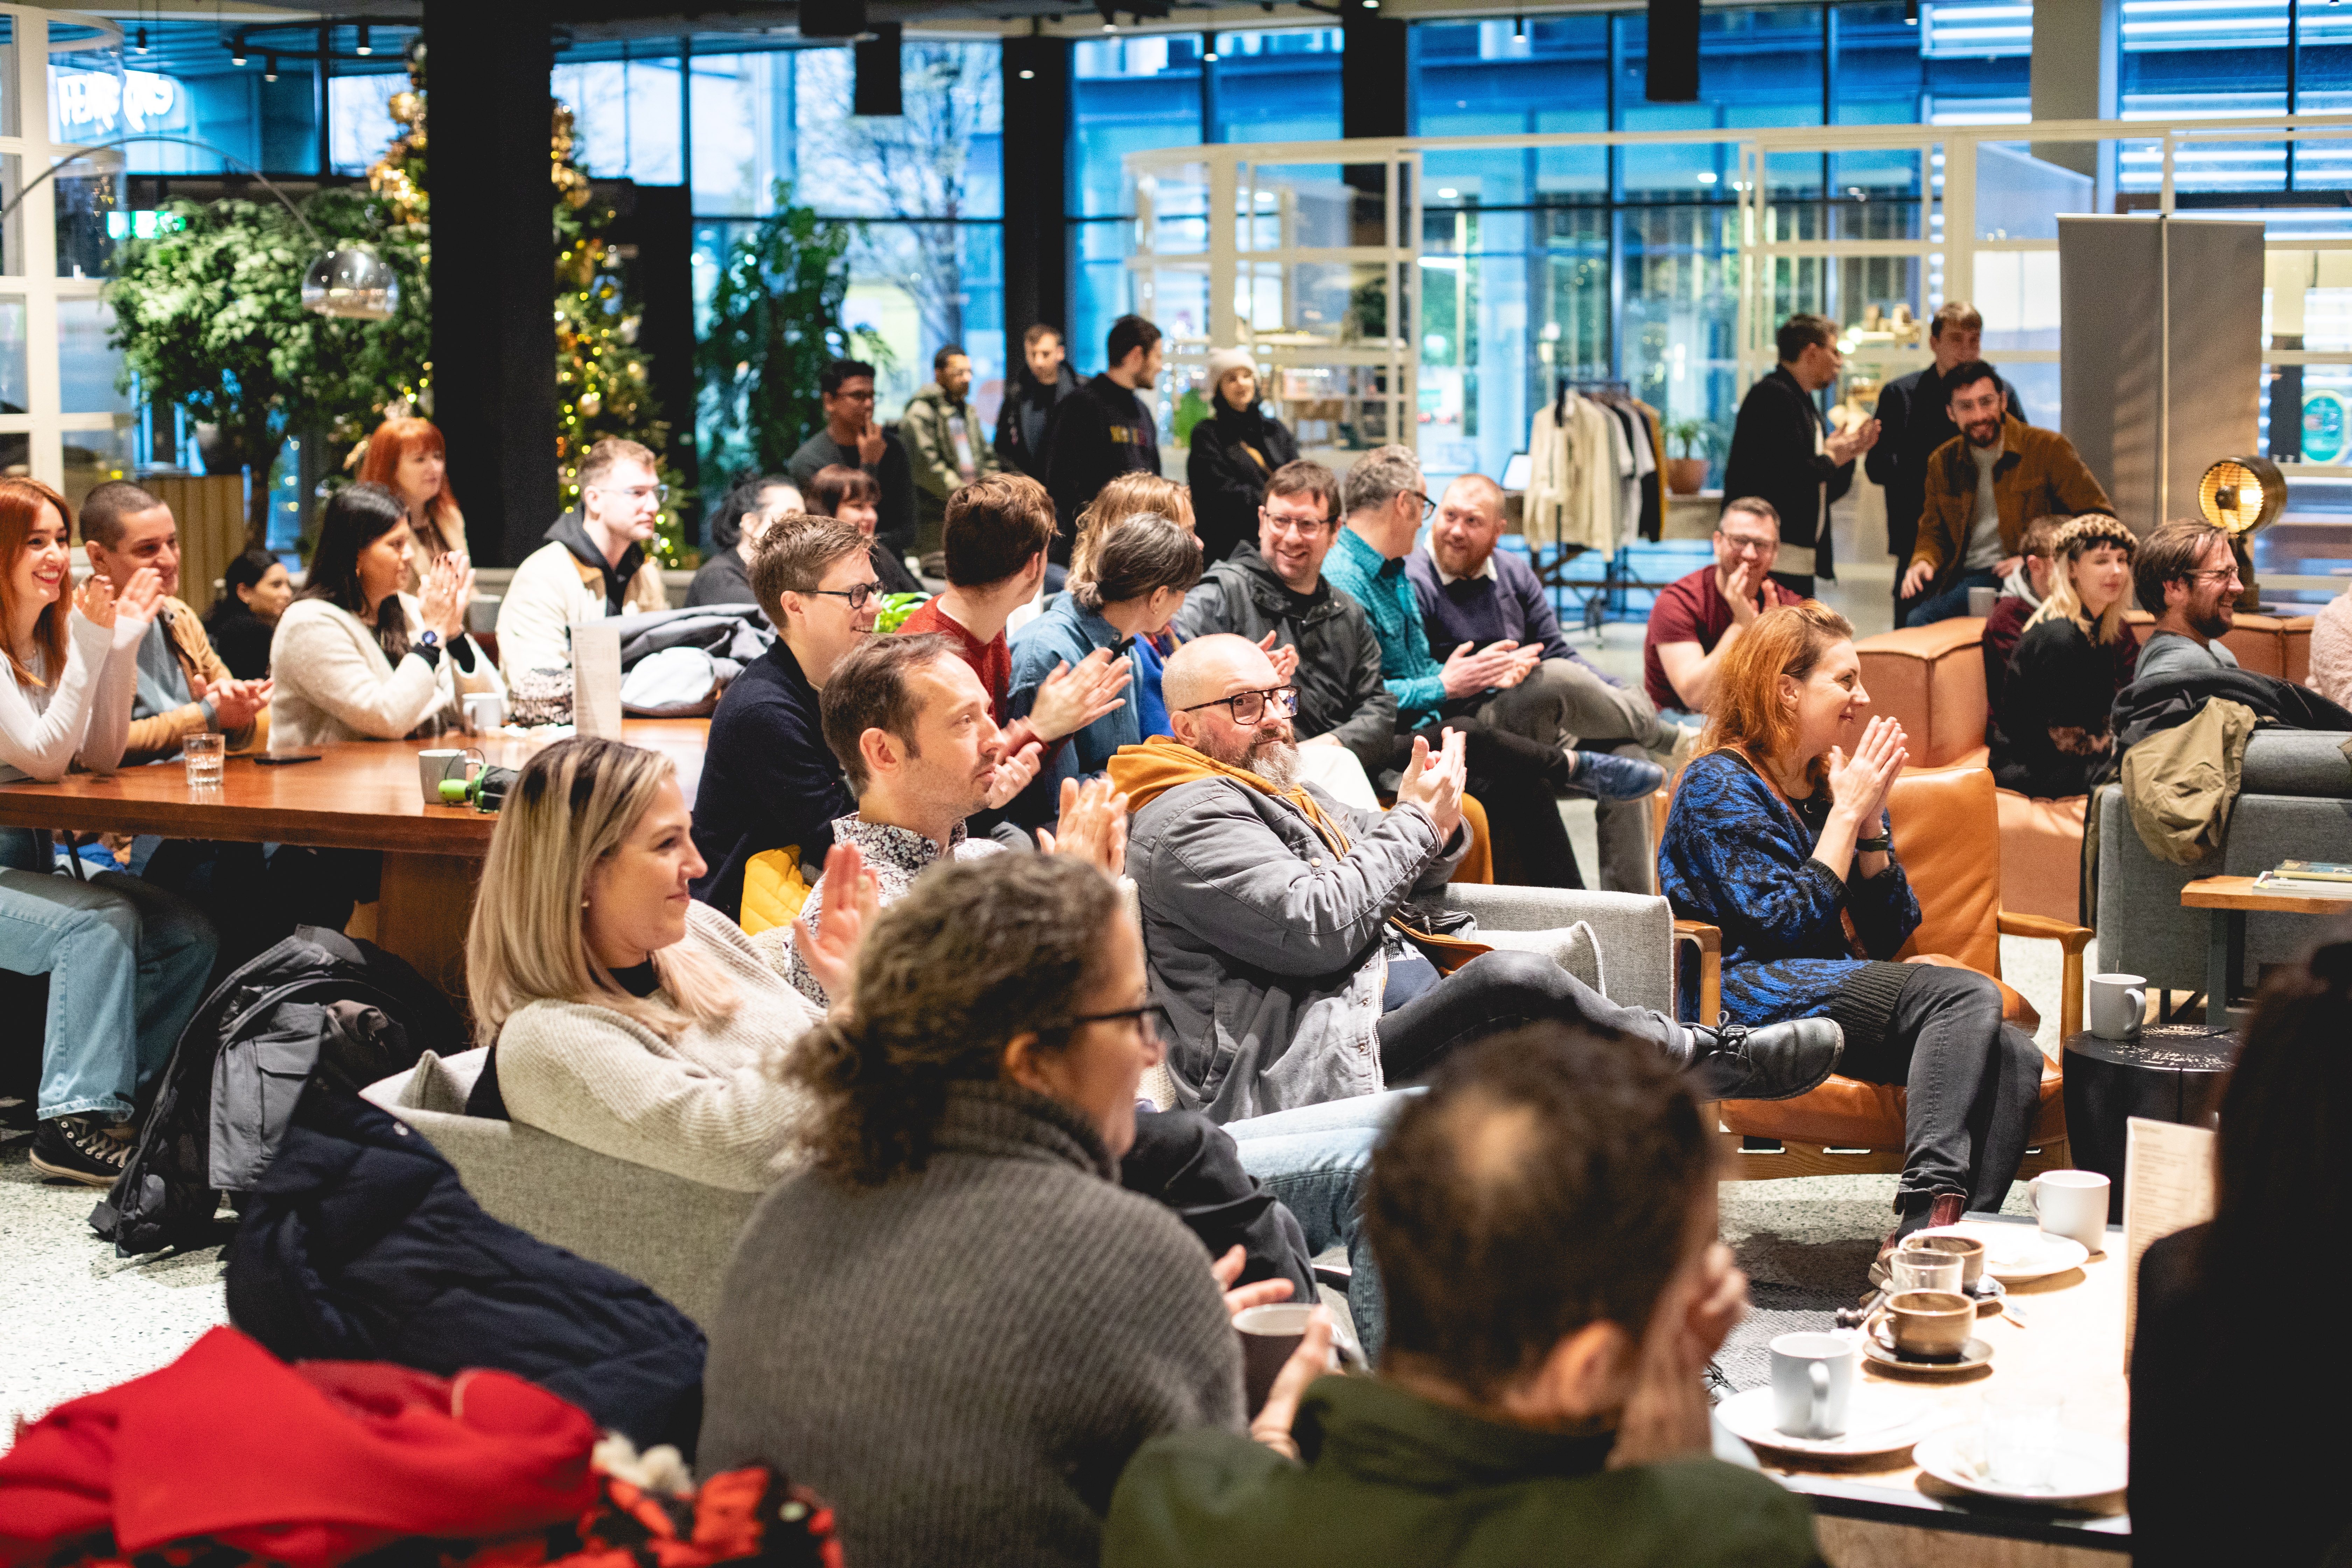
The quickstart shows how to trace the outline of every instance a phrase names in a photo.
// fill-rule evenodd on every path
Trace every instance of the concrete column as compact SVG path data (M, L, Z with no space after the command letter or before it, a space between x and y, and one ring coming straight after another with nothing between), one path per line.
M2035 0L2031 68L2031 107L2034 121L2111 120L2118 117L2121 0ZM2031 145L2032 155L2092 177L2096 182L2096 211L2113 211L2115 190L2114 142L2035 142Z
M554 194L550 179L551 34L549 0L506 0L492 7L459 0L425 0L425 17L430 70L434 418L447 444L451 489L463 499L472 552L479 564L514 564L536 546L558 512L552 215Z
M1002 138L1005 336L1008 382L1023 353L1023 335L1030 325L1043 321L1055 328L1068 345L1070 254L1066 210L1066 155L1070 124L1071 44L1066 39L1034 35L1005 38L1002 53L1003 129Z

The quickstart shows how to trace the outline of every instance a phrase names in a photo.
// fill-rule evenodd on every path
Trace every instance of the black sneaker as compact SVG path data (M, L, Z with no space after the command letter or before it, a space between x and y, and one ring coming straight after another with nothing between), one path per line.
M1839 1025L1826 1017L1810 1017L1754 1028L1720 1020L1716 1027L1692 1026L1692 1058L1687 1068L1692 1093L1701 1100L1783 1100L1811 1091L1832 1075L1843 1053L1843 1032Z
M130 1123L104 1123L90 1116L72 1115L41 1121L36 1130L29 1163L47 1177L99 1187L111 1187L123 1173L135 1146L135 1131Z

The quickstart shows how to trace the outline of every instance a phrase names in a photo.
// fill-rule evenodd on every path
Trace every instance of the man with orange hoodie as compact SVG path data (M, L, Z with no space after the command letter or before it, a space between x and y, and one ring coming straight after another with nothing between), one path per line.
M1829 1019L1802 1019L1761 1029L1689 1027L1653 1012L1616 1006L1544 954L1431 933L1411 902L1443 887L1468 844L1460 807L1465 780L1462 736L1448 731L1437 752L1417 740L1389 813L1351 810L1297 778L1292 692L1256 644L1223 634L1185 643L1166 665L1162 680L1173 736L1120 749L1108 775L1131 802L1126 868L1139 888L1152 999L1169 1017L1170 1067L1182 1105L1225 1121L1360 1094L1415 1078L1454 1047L1523 1022L1554 1019L1649 1041L1693 1074L1692 1091L1703 1100L1784 1098L1807 1091L1830 1075L1843 1047L1842 1031Z

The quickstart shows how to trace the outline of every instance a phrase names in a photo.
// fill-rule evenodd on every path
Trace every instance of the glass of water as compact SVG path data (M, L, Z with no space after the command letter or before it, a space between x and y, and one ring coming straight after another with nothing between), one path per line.
M217 787L222 782L225 755L225 736L215 732L198 732L184 736L183 742L183 753L187 784L193 788Z
M1897 1250L1889 1262L1891 1291L1927 1290L1959 1293L1965 1264L1959 1256L1923 1247L1906 1247Z

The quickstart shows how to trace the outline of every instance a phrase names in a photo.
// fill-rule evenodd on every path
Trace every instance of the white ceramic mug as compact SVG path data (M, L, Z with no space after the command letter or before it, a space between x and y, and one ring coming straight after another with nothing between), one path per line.
M2111 1040L2131 1040L2140 1037L2146 1011L2146 978L2140 975L2116 973L2090 975L2085 982L2086 1024L2093 1034Z
M1998 589L1990 586L1971 586L1969 591L1969 615L1973 617L1988 618L1993 611L1998 595Z
M1796 1332L1780 1335L1770 1342L1770 1377L1776 1428L1790 1436L1817 1439L1842 1436L1847 1430L1852 1396L1861 1353L1859 1342L1850 1336L1822 1332Z
M2107 1176L2090 1171L2064 1170L2043 1173L2030 1182L2026 1197L2042 1232L2077 1241L2092 1255L2104 1252L2111 1183Z
M467 782L486 763L480 752L473 749L436 749L421 750L417 754L422 795L426 805L445 805L440 784L446 776Z
M504 694L497 691L467 693L463 700L466 729L476 734L488 733L500 728L506 721Z

